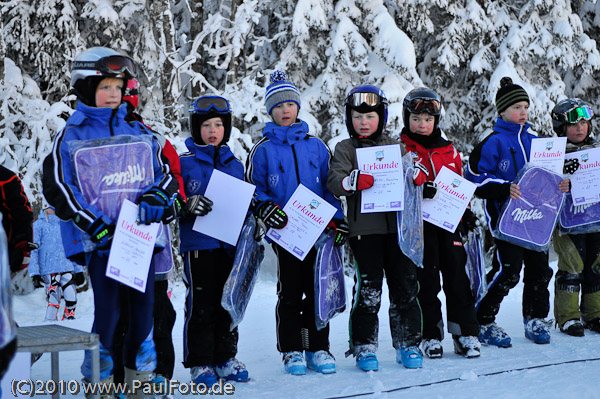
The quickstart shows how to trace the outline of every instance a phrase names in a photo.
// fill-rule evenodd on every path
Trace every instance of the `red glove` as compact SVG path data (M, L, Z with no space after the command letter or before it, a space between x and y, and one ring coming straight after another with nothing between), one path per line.
M342 185L345 191L353 192L358 190L362 190L370 188L374 184L374 179L372 175L366 172L361 171L355 168L351 173L342 180Z

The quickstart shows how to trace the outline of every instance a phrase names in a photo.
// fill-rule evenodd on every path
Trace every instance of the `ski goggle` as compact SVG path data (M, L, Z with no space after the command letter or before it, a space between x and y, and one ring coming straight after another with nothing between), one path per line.
M419 114L426 112L432 116L436 116L440 115L441 111L441 104L438 100L430 99L431 98L423 99L416 98L411 100L407 106L407 108L410 113Z
M96 61L74 61L73 64L72 69L81 69L96 70L108 74L120 75L121 74L129 78L136 77L136 72L135 65L132 59L126 56L115 55L113 56L104 57Z
M224 98L217 96L205 96L197 99L190 107L189 112L192 113L205 113L213 110L219 113L226 113L230 112L230 106L228 101Z
M353 107L358 107L365 103L368 106L373 107L379 105L382 101L381 96L376 93L368 92L358 92L351 95L348 100L349 105Z
M589 120L594 116L593 112L591 108L587 106L579 106L577 107L565 112L564 115L567 122L571 124L577 123L580 119Z

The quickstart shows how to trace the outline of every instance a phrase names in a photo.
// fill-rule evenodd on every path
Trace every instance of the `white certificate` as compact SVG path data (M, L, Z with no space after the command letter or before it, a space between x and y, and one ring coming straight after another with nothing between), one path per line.
M600 148L591 148L593 149L579 151L566 154L565 159L571 159L576 158L579 162L579 168L573 175L567 176L571 181L571 193L574 205L581 205L594 203L600 201Z
M138 224L137 219L139 211L139 206L126 199L122 205L112 241L106 272L106 276L145 293L146 285L155 243L160 225L159 223L152 223L148 225Z
M423 220L427 221L452 233L456 230L457 226L475 191L476 185L470 182L448 168L443 166L435 180L438 188L438 194L435 199L424 199L422 205Z
M299 259L303 260L336 212L336 208L314 193L301 184L300 184L283 209L288 217L288 224L282 229L268 229L267 236Z
M356 149L357 162L360 170L373 175L374 179L374 183L372 187L361 191L361 213L386 212L404 210L404 178L403 174L401 150L399 143L394 145L378 146Z
M225 173L215 169L208 183L206 191L204 195L213 202L212 210L206 216L197 216L192 229L232 245L236 245L240 233L247 214L248 208L255 190L255 186Z
M552 138L536 138L532 140L530 152L530 158L529 162L537 166L539 166L549 170L557 174L562 175L566 149L567 137L554 137Z

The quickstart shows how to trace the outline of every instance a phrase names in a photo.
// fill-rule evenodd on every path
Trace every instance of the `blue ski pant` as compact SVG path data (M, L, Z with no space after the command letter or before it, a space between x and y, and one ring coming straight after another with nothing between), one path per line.
M135 289L128 287L121 289L123 285L105 275L108 258L108 251L92 252L88 262L88 269L93 290L94 302L94 322L93 331L99 334L100 344L113 355L113 349L115 332L120 316L121 306L126 306L130 317L127 331L124 341L123 360L124 366L136 371L136 357L140 346L149 335L153 326L154 278L154 262L151 263L146 289L143 293ZM121 294L126 297L122 305Z

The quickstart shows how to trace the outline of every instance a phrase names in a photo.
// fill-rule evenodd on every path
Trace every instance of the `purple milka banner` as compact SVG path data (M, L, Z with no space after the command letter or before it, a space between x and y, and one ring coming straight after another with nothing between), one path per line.
M94 206L115 222L118 218L121 206L125 199L135 202L138 197L145 189L153 184L154 179L152 159L152 150L149 144L143 141L119 142L112 143L107 139L107 143L103 145L77 148L73 154L77 182L87 203Z
M562 179L562 177L545 169L537 167L528 167L522 174L517 183L520 187L521 195L520 199L510 199L501 214L498 224L498 238L527 248L540 251L547 249L554 228L564 199L564 194L558 189L558 185Z
M590 204L578 205L573 204L572 195L566 195L564 204L559 216L560 230L563 232L575 234L583 234L596 232L600 232L600 202Z
M344 310L346 301L342 257L341 247L337 247L333 245L334 239L332 234L327 235L322 235L320 241L316 244L317 250L317 255L315 263L315 302L316 312L315 316L316 326L319 330L325 327L331 318ZM326 241L321 240L326 237Z

